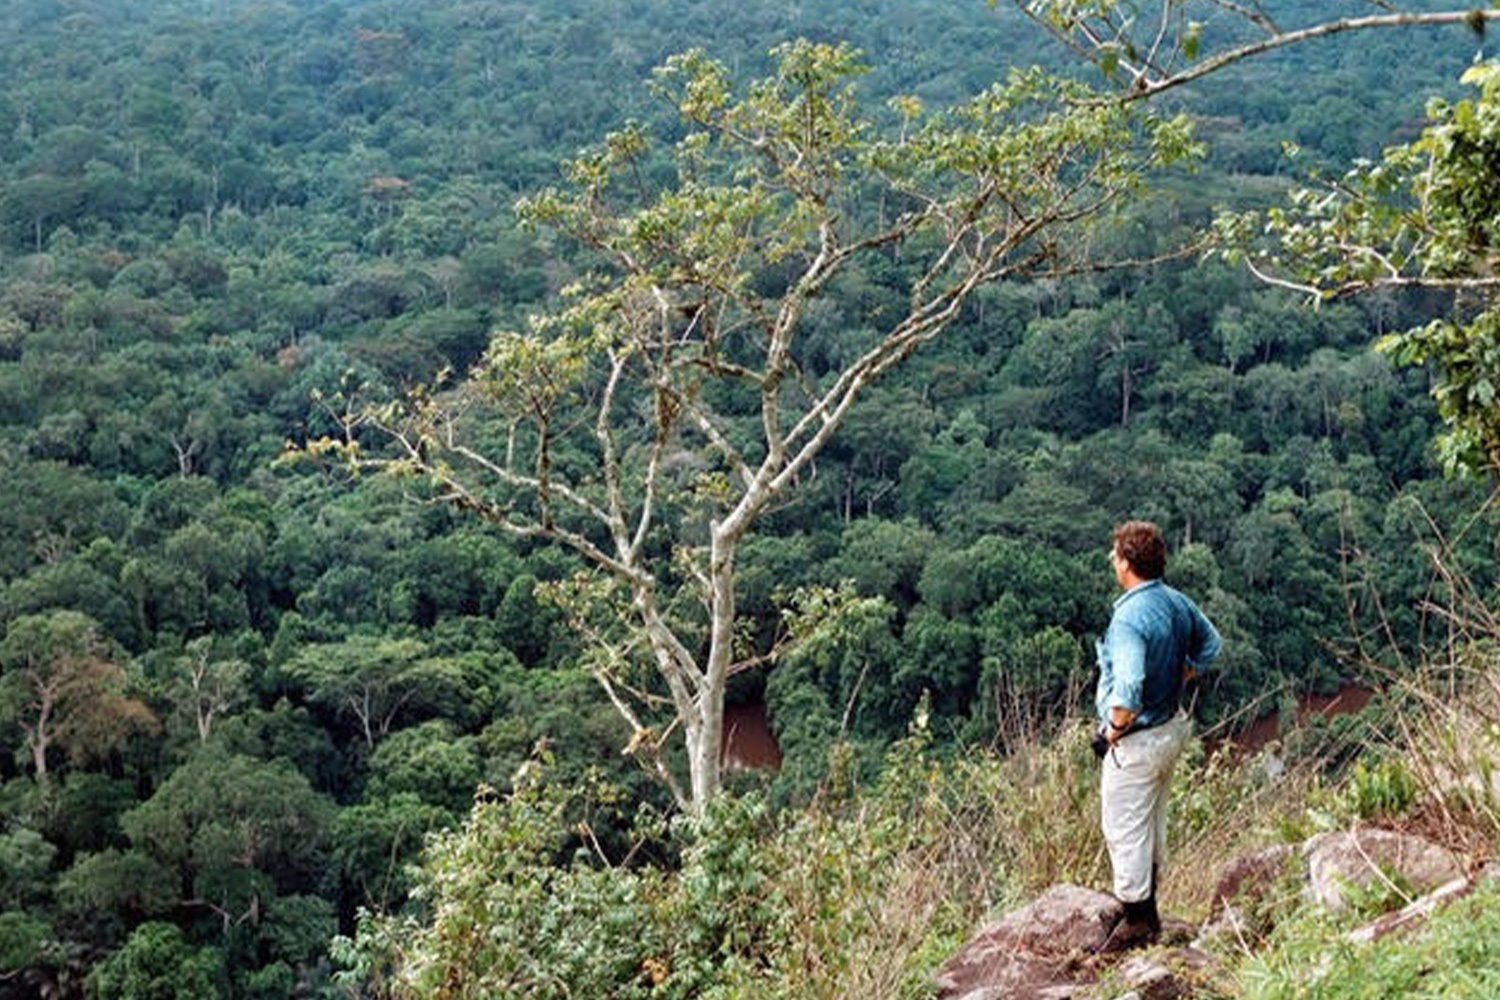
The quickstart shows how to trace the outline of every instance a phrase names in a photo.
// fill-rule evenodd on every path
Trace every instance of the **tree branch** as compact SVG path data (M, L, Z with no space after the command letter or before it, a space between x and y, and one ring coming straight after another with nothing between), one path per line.
M684 412L699 430L720 453L729 464L732 470L747 488L754 482L754 475L741 454L713 422L711 415L695 401L688 400L679 396L678 401Z
M634 709L620 696L606 670L596 666L591 673L611 703L632 729L632 738L622 752L641 759L640 749L646 745L652 773L667 786L679 809L686 811L690 806L690 800L660 755L660 745L652 738L653 730L643 725Z
M1431 12L1402 12L1358 18L1348 18L1287 32L1274 32L1267 38L1229 50L1180 72L1151 79L1143 75L1137 75L1132 89L1126 93L1086 103L1128 103L1148 98L1199 79L1245 59L1291 45L1348 32L1398 27L1462 25L1500 21L1500 10L1475 8L1470 10ZM1085 56L1097 62L1096 55L1085 49Z
M508 485L531 490L540 497L544 484L535 478L521 475L500 466L482 454L466 446L452 442L448 447L451 452L473 463ZM608 529L613 523L609 514L593 502L582 496L569 485L557 481L549 476L546 487L549 492L568 501L581 511L590 515Z
M625 510L611 420L615 396L626 365L625 355L611 350L610 354L611 370L601 400L595 430L595 434L601 449L603 474L609 505L608 519L615 537L617 551L623 555L626 549L625 536Z
M637 562L652 522L662 454L669 438L670 426L663 422L659 422L649 450L649 455L642 488L641 510L633 537L624 551L624 557L633 565ZM658 392L670 392L666 386L658 387Z
M649 577L637 568L610 556L582 535L556 525L526 524L513 521L502 508L476 497L469 488L450 475L427 463L422 463L417 470L447 491L439 498L471 512L487 522L516 537L530 539L544 538L560 542L572 548L586 559L604 569L623 581L633 584L649 581ZM370 460L366 463L371 466L394 464L380 460Z
M985 266L974 266L964 279L912 314L883 341L850 367L834 386L803 418L787 437L790 442L807 429L816 414L823 423L807 440L769 485L766 494L768 498L779 492L812 460L832 436L863 389L887 369L906 357L920 345L935 336L955 318L970 293L993 274L991 266L1016 244L1009 240L989 251Z

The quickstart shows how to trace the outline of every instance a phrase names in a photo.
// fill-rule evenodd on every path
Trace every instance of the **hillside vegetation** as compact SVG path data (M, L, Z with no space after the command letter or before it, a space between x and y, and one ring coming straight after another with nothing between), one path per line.
M624 865L588 844L568 843L569 818L598 816L592 789L564 789L549 780L546 760L532 762L511 795L479 802L464 827L432 841L418 878L421 915L366 919L336 951L351 970L343 979L390 997L817 997L932 997L934 971L977 930L1057 884L1106 885L1109 869L1096 823L1098 774L1084 726L1068 726L1015 743L1005 757L982 752L943 764L920 717L909 736L893 745L879 781L855 791L835 765L819 795L807 808L774 814L756 793L721 800L703 824L677 838L681 853L671 870ZM1500 894L1492 871L1428 920L1371 942L1355 940L1355 930L1418 899L1422 891L1394 873L1339 887L1346 905L1332 911L1305 890L1298 855L1231 919L1220 916L1227 900L1214 894L1231 861L1302 844L1312 836L1377 827L1414 833L1455 851L1476 873L1493 855L1500 829L1496 789L1454 776L1493 775L1498 749L1493 736L1455 740L1491 727L1500 707L1493 657L1470 667L1401 684L1403 708L1389 738L1351 742L1320 725L1290 733L1294 765L1273 780L1262 757L1238 760L1230 750L1209 756L1196 741L1173 779L1171 864L1163 879L1167 913L1220 929L1195 943L1209 961L1175 978L1173 996L1267 1000L1425 997L1479 1000L1500 984L1500 959L1491 930L1500 916ZM1085 997L1131 996L1123 965L1105 961Z
M165 0L134 4L8 0L0 20L0 500L0 737L0 954L0 997L338 997L384 987L430 996L923 996L929 973L984 916L1060 879L1097 884L1101 871L1076 705L1109 610L1108 528L1128 516L1158 520L1173 546L1170 580L1196 597L1226 637L1227 655L1196 704L1201 728L1219 733L1352 678L1409 678L1416 663L1468 661L1480 690L1488 645L1457 642L1449 609L1496 591L1496 515L1484 482L1443 478L1429 444L1440 425L1424 368L1395 368L1369 344L1450 308L1441 296L1383 294L1309 309L1219 259L993 284L977 291L942 336L874 383L785 503L767 512L738 553L736 598L752 654L776 641L790 594L841 593L847 613L792 655L732 677L730 702L764 704L786 762L778 773L737 776L703 828L685 826L589 670L590 646L555 598L585 565L562 547L507 536L405 482L281 457L341 430L351 399L392 399L482 359L496 330L521 330L594 266L584 248L519 224L512 203L559 180L559 164L634 120L659 143L636 176L642 193L670 190L680 122L645 82L673 54L701 47L739 87L772 71L772 47L800 36L862 50L856 95L882 129L900 132L905 95L938 112L1004 80L1011 65L1084 73L1021 19L977 2L607 3ZM1163 106L1190 116L1207 150L1200 165L1163 171L1094 238L1108 257L1149 258L1189 243L1214 208L1268 205L1295 170L1337 167L1419 131L1427 94L1454 94L1475 39L1458 29L1332 44L1245 66ZM1422 817L1477 853L1495 837L1479 807L1460 813L1408 759L1421 793L1372 813L1340 776L1368 747L1415 753L1384 713L1413 699L1402 681L1362 714L1319 729L1287 752L1296 780L1270 786L1203 754L1182 775L1183 871L1214 830L1262 843L1282 828L1385 813ZM844 368L904 300L916 258L888 253L847 269L806 307L795 363L811 384ZM1268 997L1323 931L1313 918L1289 921L1222 991ZM707 523L706 454L684 449L662 519L690 531ZM738 441L760 418L741 396L714 399ZM495 949L449 984L447 960L483 936ZM883 220L886 202L850 200L848 213ZM1457 948L1446 915L1423 947ZM1441 727L1413 723L1411 740L1440 738ZM1421 962L1391 944L1389 968ZM1182 908L1207 906L1182 878ZM1466 718L1488 733L1486 701Z

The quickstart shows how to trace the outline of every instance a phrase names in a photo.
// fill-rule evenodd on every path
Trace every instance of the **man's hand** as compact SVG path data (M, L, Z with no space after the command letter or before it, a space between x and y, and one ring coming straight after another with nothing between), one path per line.
M1129 732L1138 714L1122 707L1112 706L1109 713L1109 721L1105 729L1105 736L1109 746L1113 746Z

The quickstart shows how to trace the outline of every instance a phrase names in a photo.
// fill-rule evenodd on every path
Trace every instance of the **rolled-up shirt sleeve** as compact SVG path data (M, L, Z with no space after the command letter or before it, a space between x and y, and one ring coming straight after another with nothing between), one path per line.
M1143 637L1133 628L1123 623L1117 623L1111 627L1106 638L1109 657L1112 667L1112 688L1107 699L1109 707L1123 708L1133 713L1139 713L1142 709L1143 688L1145 679L1146 657L1146 644Z
M1188 657L1188 664L1196 671L1202 671L1222 653L1222 639L1216 628L1194 604L1192 608L1195 617L1194 638L1195 642L1193 650Z

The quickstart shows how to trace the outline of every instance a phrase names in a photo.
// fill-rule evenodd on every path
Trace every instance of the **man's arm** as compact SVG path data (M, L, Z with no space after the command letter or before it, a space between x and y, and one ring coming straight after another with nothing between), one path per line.
M1114 682L1109 701L1109 714L1106 738L1112 744L1125 735L1141 710L1145 671L1146 644L1143 638L1127 625L1119 624L1112 628L1108 636L1109 648L1114 674Z
M1222 639L1216 628L1195 604L1189 603L1194 617L1194 648L1187 659L1188 665L1194 672L1201 671L1222 653Z

